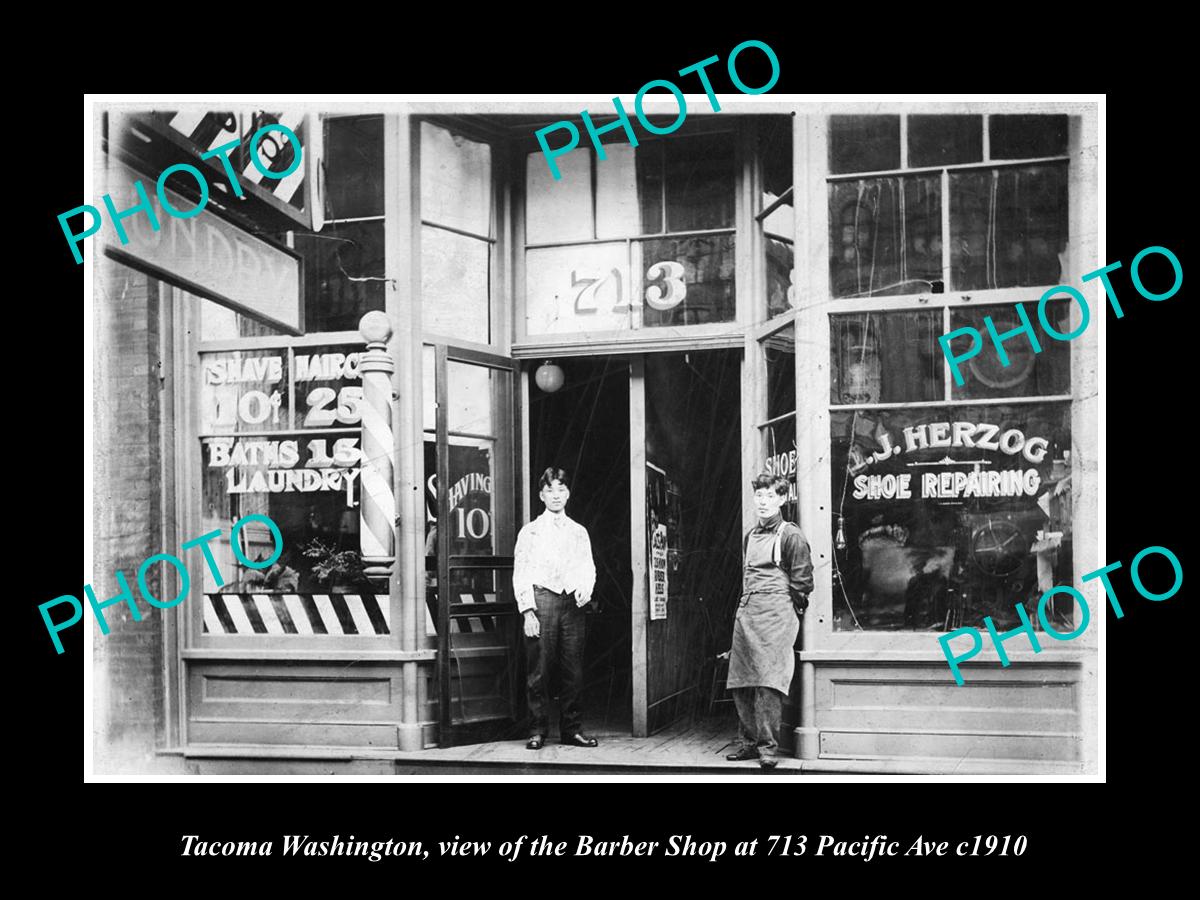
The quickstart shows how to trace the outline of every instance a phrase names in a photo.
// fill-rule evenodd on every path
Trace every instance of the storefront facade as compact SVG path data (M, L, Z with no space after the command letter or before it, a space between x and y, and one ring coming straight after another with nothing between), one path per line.
M611 729L646 736L713 702L740 581L741 534L753 524L747 483L765 468L794 483L785 514L800 524L813 550L816 586L805 618L787 716L792 751L812 771L1080 771L1093 751L1095 649L1088 636L1032 654L1009 642L1010 667L982 654L956 686L936 637L990 615L1000 630L1016 626L1015 602L1034 612L1041 592L1097 568L1095 330L1034 355L1014 340L1008 368L979 355L956 386L937 346L938 334L991 317L998 325L1054 284L1075 284L1096 260L1095 109L1081 105L841 107L774 103L728 104L664 137L639 132L636 148L619 128L556 159L563 178L553 179L532 133L579 110L530 104L412 105L308 112L305 146L323 160L306 175L289 222L251 210L228 221L302 261L301 320L190 288L185 278L118 253L98 264L103 285L150 278L163 387L153 413L163 545L210 533L220 584L198 548L186 560L205 590L154 623L121 623L122 628L160 627L161 700L154 744L199 771L230 759L281 772L316 757L336 772L444 746L518 736L523 712L521 633L511 590L512 547L520 525L538 514L537 473L558 464L575 474L570 514L590 529L599 573L587 660L589 704ZM267 571L242 567L228 542L230 522L257 512L279 524L286 553ZM270 555L271 535L242 530L240 554L252 560ZM190 114L185 136L202 150L220 138ZM1061 332L1078 324L1078 308L1050 305ZM1078 610L1053 608L1050 621L1067 632ZM155 113L166 127L183 113Z

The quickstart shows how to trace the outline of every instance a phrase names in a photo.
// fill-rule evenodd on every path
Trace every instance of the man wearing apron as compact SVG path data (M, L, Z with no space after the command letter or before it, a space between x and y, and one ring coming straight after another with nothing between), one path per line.
M746 536L743 591L735 618L727 685L734 697L739 719L739 749L726 757L730 760L759 759L764 769L776 766L783 700L789 692L794 670L794 645L799 629L799 621L813 586L810 549L798 526L783 520L780 511L789 491L787 479L763 474L752 481L758 525Z

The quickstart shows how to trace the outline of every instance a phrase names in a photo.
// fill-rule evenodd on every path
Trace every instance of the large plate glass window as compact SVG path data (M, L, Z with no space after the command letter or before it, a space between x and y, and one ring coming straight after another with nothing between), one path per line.
M1002 366L992 348L961 365L963 384L957 384L936 340L940 335L968 325L987 335L987 321L1001 334L1018 326L1015 301L1033 309L1042 291L1061 282L1066 268L1068 198L1067 117L1055 115L907 115L831 115L829 122L829 199L830 345L831 533L834 547L833 624L834 631L947 631L964 625L978 627L988 615L1000 630L1020 625L1013 605L1021 602L1035 624L1042 591L1071 580L1072 496L1070 343L1044 339L1037 354L1023 335L1005 341L1010 364ZM1056 299L1046 305L1047 319L1061 334L1073 330L1070 301ZM1069 603L1053 602L1047 616L1058 630L1071 631L1074 612Z
M374 584L364 575L360 541L361 405L360 345L307 345L297 347L200 353L199 413L200 418L201 526L204 532L221 531L220 537L208 544L224 581L219 584L208 566L204 567L202 633L211 636L371 637L390 634L392 627L386 586ZM283 537L282 556L265 570L242 564L231 542L231 524L250 514L265 515L277 524ZM240 557L259 563L271 555L275 544L265 525L255 524L240 531Z

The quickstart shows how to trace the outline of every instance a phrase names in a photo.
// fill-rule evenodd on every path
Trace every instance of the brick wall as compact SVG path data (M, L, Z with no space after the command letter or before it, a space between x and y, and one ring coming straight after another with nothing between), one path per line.
M155 745L164 743L162 617L177 611L155 609L141 599L136 584L136 570L147 557L165 551L161 544L161 512L159 336L159 285L154 279L102 258L95 273L94 473L94 565L91 582L99 601L115 596L119 590L114 571L123 571L144 618L136 622L125 602L103 610L111 633L103 636L89 609L84 618L93 630L94 660L93 674L95 771L99 774L161 770L168 761L154 755ZM154 566L148 578L148 586L159 596L160 566Z

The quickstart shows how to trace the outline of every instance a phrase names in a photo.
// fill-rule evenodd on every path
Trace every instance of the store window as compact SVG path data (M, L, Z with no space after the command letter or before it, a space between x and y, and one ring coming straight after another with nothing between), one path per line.
M735 317L734 234L735 141L731 132L685 134L687 125L666 140L642 140L636 148L622 142L604 143L605 159L600 159L592 147L586 145L556 158L562 177L553 180L541 152L530 153L526 161L525 210L526 332L531 335L597 332L733 321Z
M362 345L303 345L200 353L199 371L201 514L202 530L222 533L208 545L225 582L220 585L206 566L202 633L209 635L333 636L346 635L369 637L391 633L387 586L373 584L364 573L360 547L361 377L358 367ZM263 570L243 565L230 542L232 523L250 514L266 515L281 529L283 552L275 564ZM267 528L256 524L240 531L240 556L257 563L272 555L275 544Z
M355 331L362 316L368 311L385 309L383 116L349 116L324 118L326 207L324 228L318 233L297 233L294 247L304 258L306 332Z
M1003 630L1021 624L1013 607L1020 602L1035 623L1040 595L1052 586L1071 582L1070 410L1067 402L841 411L831 413L834 519L834 630L950 630L964 625L978 627L987 615ZM1059 631L1071 631L1072 603L1055 600L1046 616Z
M1048 587L1071 581L1071 345L1044 341L1041 354L1019 339L1007 342L1008 367L990 353L963 367L964 384L955 384L937 342L938 335L963 326L1007 331L1017 326L1014 303L1037 298L1037 291L1005 289L1049 287L1062 281L1067 241L1067 118L1062 116L915 115L832 116L829 123L829 178L830 292L835 299L854 300L855 312L829 312L834 631L946 631L991 617L999 629L1021 624L1013 606L1021 602L1035 623L1038 600ZM1073 330L1071 305L1057 299L1045 307L1049 322L1063 333ZM1069 631L1074 613L1069 603L1052 602L1047 616L1054 627ZM887 306L870 303L872 297L894 298Z
M484 344L491 340L491 278L495 251L491 147L425 121L421 125L421 253L423 329L427 333L444 335Z

